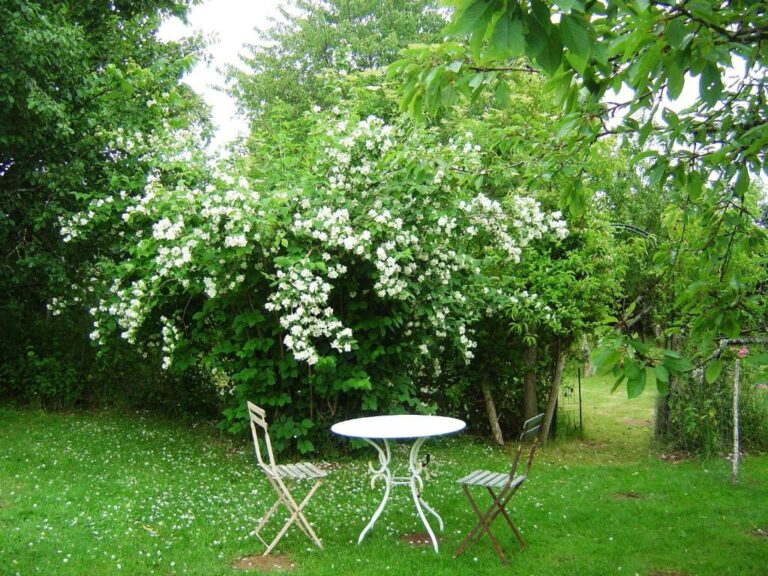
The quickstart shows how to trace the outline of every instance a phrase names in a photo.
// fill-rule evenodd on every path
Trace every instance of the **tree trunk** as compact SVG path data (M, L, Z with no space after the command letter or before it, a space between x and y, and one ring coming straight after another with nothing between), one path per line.
M566 353L559 337L555 343L555 367L549 394L548 402L540 434L540 440L543 444L547 442L550 428L556 407L566 359Z
M536 376L535 369L537 350L535 345L531 345L526 348L523 355L525 370L523 384L524 406L524 419L527 420L534 417L538 414L538 407L536 389Z
M654 435L661 438L669 432L670 402L670 396L678 387L678 378L670 374L668 384L668 393L664 395L659 394L656 399L655 407ZM665 346L676 351L680 349L680 343L678 337L673 336L665 342Z
M654 436L661 437L667 433L669 426L670 407L669 404L669 394L664 395L658 394L655 403L655 411ZM676 382L676 377L670 376L670 380L669 384L671 389L674 379Z
M490 427L493 437L496 443L503 446L504 444L504 438L499 423L494 401L487 380L483 379L481 386L482 391Z
M740 381L740 372L741 362L738 356L735 361L734 373L733 408L733 443L732 466L732 483L735 484L738 482L740 451L739 411Z
M584 377L586 378L590 376L592 372L591 362L589 348L589 344L588 339L586 334L583 333L581 343L581 359L583 364L583 368L582 372Z

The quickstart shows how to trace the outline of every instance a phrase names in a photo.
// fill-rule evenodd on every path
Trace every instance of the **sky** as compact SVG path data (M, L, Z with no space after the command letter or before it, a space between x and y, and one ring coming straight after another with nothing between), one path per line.
M205 98L206 102L212 107L213 121L217 128L217 134L210 146L217 149L245 132L247 127L245 121L237 117L234 101L215 87L223 87L224 81L220 71L225 64L237 64L242 46L255 40L254 30L269 26L269 16L278 16L278 6L284 4L284 0L205 0L190 10L187 27L177 18L168 19L160 28L160 38L164 40L175 40L199 31L209 40L209 51L212 57L211 62L200 62L183 80Z

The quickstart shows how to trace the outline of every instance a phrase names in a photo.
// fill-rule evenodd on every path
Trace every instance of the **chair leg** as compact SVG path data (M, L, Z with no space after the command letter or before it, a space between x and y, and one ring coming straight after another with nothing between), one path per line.
M493 502L486 512L482 513L467 486L465 485L463 489L474 511L478 518L478 522L462 542L452 556L457 557L464 552L468 544L479 539L484 533L487 534L494 548L504 564L508 564L508 560L504 554L497 539L491 530L491 525L499 513L497 509L499 503L497 498L493 498Z
M526 544L521 534L509 515L506 509L506 504L514 493L512 493L509 498L506 499L503 506L500 507L500 512L505 518L508 524L513 531L516 537L519 542L521 549L525 549ZM497 498L493 490L488 488L489 493L494 500L498 499Z
M256 535L265 545L267 544L260 535L260 532L274 514L281 503L281 499L279 497L272 506L270 510L263 516L254 531L254 535Z
M268 555L274 548L287 531L290 526L295 523L304 533L309 538L320 548L323 548L322 544L304 515L302 511L310 499L321 483L320 481L315 482L300 504L297 504L288 490L287 486L277 479L274 485L279 497L278 502L282 502L291 513L290 516L263 554Z
M305 507L322 482L322 480L317 480L313 485L300 504L296 508L296 513L299 527L319 548L323 549L323 546L319 538L315 533L309 522L303 512L304 507Z

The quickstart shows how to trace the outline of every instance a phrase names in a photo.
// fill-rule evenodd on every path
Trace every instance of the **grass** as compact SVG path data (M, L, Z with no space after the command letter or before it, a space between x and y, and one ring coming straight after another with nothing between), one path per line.
M174 423L139 414L86 413L50 414L0 405L0 575L33 574L79 575L148 574L232 575L240 573L229 565L238 558L260 553L264 547L249 533L273 500L267 482L257 473L249 445L220 437L210 425ZM531 478L511 506L529 546L522 552L500 522L495 529L512 560L509 570L517 574L740 575L765 575L768 571L768 539L758 531L768 528L768 456L750 456L743 463L741 483L731 486L729 462L722 460L664 462L650 444L651 395L630 402L609 392L605 382L590 379L584 386L585 435L551 443L537 455ZM326 463L331 473L307 511L325 543L325 550L314 549L297 529L291 529L278 548L296 564L295 574L329 575L350 574L497 574L503 569L487 540L474 545L457 560L450 555L473 524L473 516L454 480L477 467L503 470L512 450L493 447L468 435L428 442L425 447L434 457L424 496L446 519L439 556L429 548L414 548L398 539L401 534L423 531L406 489L396 490L382 518L360 547L356 538L378 502L379 492L370 490L366 472L372 451ZM406 461L406 446L397 446L396 459Z

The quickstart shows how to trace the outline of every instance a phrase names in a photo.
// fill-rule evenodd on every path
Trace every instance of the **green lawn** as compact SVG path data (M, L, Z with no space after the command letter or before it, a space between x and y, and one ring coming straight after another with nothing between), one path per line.
M211 426L173 423L146 416L104 413L49 414L0 406L0 574L108 575L113 574L189 574L209 576L240 573L229 565L240 557L259 553L262 547L250 532L273 499L267 483L257 472L249 445L220 438ZM512 559L509 571L516 574L753 575L768 575L768 539L755 530L768 528L768 456L752 456L745 459L741 484L731 486L729 462L722 460L667 462L648 446L653 399L649 394L631 402L608 393L606 384L593 379L584 383L585 437L559 441L540 451L530 480L514 500L513 512L529 546L519 552L511 535L498 523L497 533ZM478 466L503 470L511 452L475 440L469 434L428 443L424 450L432 453L432 476L426 484L425 497L447 521L439 556L429 548L414 548L398 539L404 533L423 531L406 489L397 490L382 518L360 547L356 537L376 506L379 493L370 490L366 473L370 453L326 463L331 473L307 510L326 546L318 551L294 528L278 547L297 565L294 574L473 574L498 574L501 566L487 540L473 546L460 559L450 555L474 520L454 479ZM397 447L397 458L406 461L405 447Z

